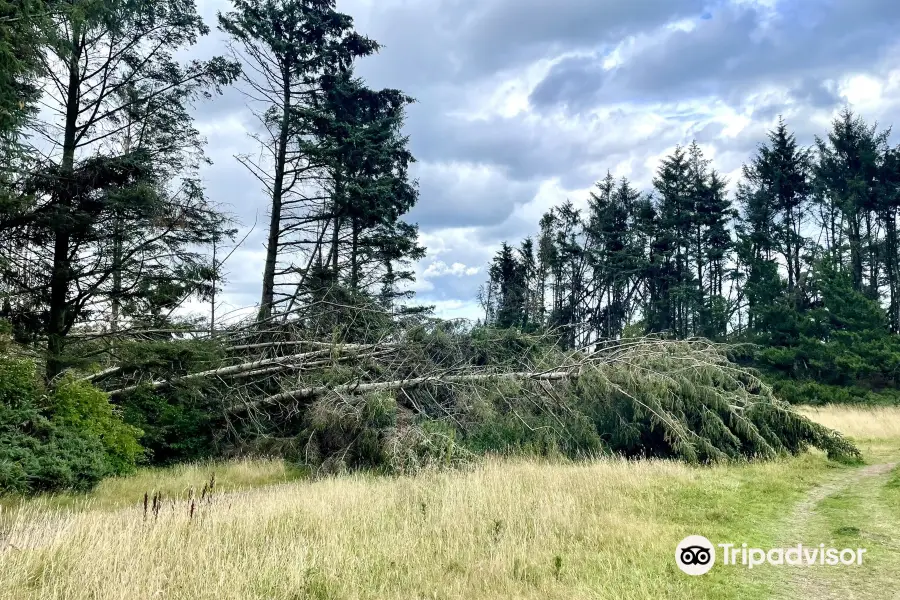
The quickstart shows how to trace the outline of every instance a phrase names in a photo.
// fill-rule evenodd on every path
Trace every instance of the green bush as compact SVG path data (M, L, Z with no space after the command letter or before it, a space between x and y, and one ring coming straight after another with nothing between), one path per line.
M142 434L141 430L123 422L118 410L110 403L106 394L87 383L68 379L58 386L51 397L53 417L53 421L65 429L99 440L103 446L111 473L117 475L124 474L132 470L144 451L137 441Z
M132 469L141 450L137 442L140 431L123 424L104 394L87 384L68 380L50 394L45 393L34 363L30 360L0 357L0 493L29 493L60 490L88 490L106 476L126 473Z
M147 453L147 458L153 465L166 465L181 462L202 460L216 455L215 440L216 428L213 417L221 412L221 401L217 399L214 390L208 393L201 387L175 386L157 393L145 388L136 391L121 398L122 414L125 422L143 431L141 442Z
M166 465L181 462L201 460L215 456L218 452L217 437L226 428L216 418L221 412L222 393L216 386L216 380L182 382L157 391L144 387L117 399L125 422L143 431L141 443L146 450L146 459L153 465ZM126 341L118 349L118 361L123 373L140 375L139 380L150 381L170 378L208 369L211 365L224 364L224 349L217 342L206 340L181 340L177 342L152 340L148 341ZM132 384L133 380L125 379L122 383L111 385L108 389Z
M877 406L900 405L900 390L889 388L878 390L874 390L858 385L841 386L826 384L814 381L799 381L787 379L774 379L773 386L777 395L787 402L797 405L809 405L818 406L830 404L860 404Z

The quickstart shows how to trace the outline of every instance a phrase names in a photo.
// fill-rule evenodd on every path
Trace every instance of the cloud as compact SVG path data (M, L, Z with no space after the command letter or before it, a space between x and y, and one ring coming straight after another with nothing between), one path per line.
M900 2L890 0L572 0L338 0L338 8L354 17L357 29L384 44L379 54L362 60L358 71L372 86L401 88L419 101L410 107L405 129L418 162L412 170L420 185L420 201L407 218L420 224L420 240L429 253L416 268L417 303L435 304L442 316L481 315L475 297L489 262L503 240L515 244L535 231L543 211L567 199L582 207L593 184L608 172L627 177L641 189L649 188L660 157L696 138L717 169L735 183L742 162L747 161L781 114L802 144L812 144L815 135L824 135L835 112L847 104L885 127L900 108L900 49L895 33L900 27ZM198 108L197 115L214 164L202 173L210 198L225 204L248 228L256 218L258 226L232 260L233 279L225 296L234 305L257 302L267 207L260 185L234 161L233 154L257 151L245 131L255 126L239 93L232 91ZM199 0L200 11L211 25L216 11L230 8L225 0ZM224 38L215 32L196 51L204 57L224 50Z
M456 262L449 266L442 261L435 261L429 265L424 272L422 277L431 278L449 275L457 277L468 276L474 275L480 272L480 267L468 267L462 263Z
M761 85L781 84L816 93L814 99L832 101L834 97L817 90L813 82L832 76L836 71L855 70L869 71L882 60L896 43L892 34L900 23L900 5L890 0L863 0L859 2L808 0L781 0L774 8L748 2L722 4L705 19L698 19L685 27L663 26L651 32L624 40L619 45L621 56L616 64L609 66L595 56L567 58L559 62L533 92L531 99L538 106L565 105L576 111L597 103L616 102L668 102L678 99L720 97L732 99L745 92Z

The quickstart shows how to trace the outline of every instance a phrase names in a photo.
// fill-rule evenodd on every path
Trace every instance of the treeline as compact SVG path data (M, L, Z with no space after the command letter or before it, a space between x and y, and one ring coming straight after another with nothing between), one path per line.
M412 274L408 264L425 253L417 244L417 228L402 218L418 200L418 188L407 172L414 159L401 132L406 107L414 100L397 89L372 89L353 71L357 59L377 53L378 43L355 31L351 17L336 10L334 0L234 0L216 22L229 41L229 53L202 60L185 59L186 52L211 31L190 0L0 0L0 314L17 344L5 346L3 364L21 376L0 405L0 489L53 488L53 477L36 474L58 470L57 485L71 487L73 481L94 481L100 473L122 472L123 464L105 469L101 452L92 465L60 462L53 448L62 407L57 390L64 385L82 400L70 403L83 421L96 411L142 426L174 422L173 440L212 418L194 396L124 399L112 410L106 395L75 379L91 369L113 369L135 352L163 372L176 373L196 357L190 343L166 349L166 341L188 338L201 331L214 339L224 327L216 312L226 262L238 243L236 222L219 207L232 198L208 197L200 178L205 143L192 116L228 86L238 86L255 118L247 154L235 158L252 174L268 201L269 217L255 342L271 339L266 328L303 307L374 301L389 312ZM209 304L209 318L185 318L180 310L191 299ZM120 372L142 381L138 367ZM136 331L143 349L125 339ZM111 430L81 441L93 444ZM304 320L318 317L305 309Z
M782 119L744 166L734 194L726 193L727 184L696 143L675 149L659 166L650 191L640 192L627 179L615 180L609 173L591 192L586 210L578 210L570 201L547 212L540 222L538 235L514 247L504 243L490 265L489 278L479 294L489 324L530 330L558 328L565 348L588 348L600 341L653 333L684 339L699 336L721 341L753 343L737 347L735 357L768 372L786 399L799 402L896 400L900 362L900 251L896 232L900 201L900 148L889 145L889 130L880 130L846 109L833 122L830 131L810 148L801 147Z

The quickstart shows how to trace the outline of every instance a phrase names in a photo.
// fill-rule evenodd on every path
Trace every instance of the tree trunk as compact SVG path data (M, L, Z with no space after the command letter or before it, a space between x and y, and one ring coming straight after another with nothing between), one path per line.
M356 290L359 283L359 264L358 247L360 228L356 219L355 218L351 220L351 234L352 238L351 242L350 269L350 285L351 289Z
M332 249L331 253L332 267L332 276L335 283L339 282L339 238L341 223L341 216L342 190L340 174L336 173L334 177L334 196L332 200L333 208L333 212L334 228L332 232Z
M863 270L861 230L860 214L855 214L849 220L849 239L852 280L854 289L859 292L863 292Z
M113 235L113 263L111 303L110 331L116 332L118 328L118 322L120 315L121 306L122 276L122 264L123 240L122 238L124 234L122 220L121 216L117 215L114 220Z
M70 58L66 108L66 116L61 165L61 178L56 192L59 215L54 230L53 266L50 278L50 297L48 327L48 353L46 365L46 376L49 381L64 370L63 354L65 347L65 336L69 328L68 299L71 264L70 249L71 235L69 219L72 202L70 185L74 170L74 163L76 144L76 130L80 104L80 78L79 65L82 49L83 38L79 22L73 22L72 40L73 48Z
M291 87L289 75L285 74L282 81L283 89L283 108L276 159L268 239L266 250L266 257L263 275L262 292L258 321L262 322L271 318L274 302L274 282L280 238L284 175L286 166L286 149L288 138L290 111L290 95Z
M885 266L889 290L889 320L892 333L900 332L900 303L898 279L898 272L897 267L898 257L896 215L892 210L885 215L884 219L886 230L886 247Z

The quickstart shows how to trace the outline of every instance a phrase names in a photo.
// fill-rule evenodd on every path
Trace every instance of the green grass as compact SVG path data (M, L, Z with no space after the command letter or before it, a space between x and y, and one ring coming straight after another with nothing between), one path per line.
M839 487L856 476L859 467L833 463L817 452L765 463L739 463L703 468L667 461L630 461L607 459L581 463L494 459L471 469L392 478L360 474L309 480L276 461L179 467L171 470L146 470L130 478L109 481L85 498L47 497L22 503L3 512L0 535L18 548L0 552L1 598L144 598L380 598L607 598L611 599L684 598L710 599L823 597L808 581L793 581L782 568L716 567L704 577L689 577L678 570L673 559L677 543L688 534L702 534L715 543L732 542L767 548L798 542L864 541L871 554L850 584L856 589L895 589L899 552L892 553L900 526L900 472L868 478L856 486ZM866 460L876 463L900 455L900 445L883 413L848 416L854 436L866 441ZM198 490L215 470L219 492L212 503L200 505L191 519L186 500L164 508L157 520L144 521L140 498L154 488L184 499L191 486ZM799 531L791 531L791 515L812 490L830 482L836 491L824 497ZM822 573L837 585L846 572ZM819 413L825 421L838 413Z
M875 598L886 597L886 590L896 590L900 573L900 470L895 469L888 477L868 477L826 498L817 506L806 533L808 543L823 543L834 548L866 548L863 564L858 566L821 569L821 587L829 589L827 598Z

